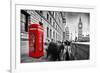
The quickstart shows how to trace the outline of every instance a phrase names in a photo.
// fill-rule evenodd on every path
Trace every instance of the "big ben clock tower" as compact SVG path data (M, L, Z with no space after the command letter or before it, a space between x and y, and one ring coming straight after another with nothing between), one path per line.
M81 41L82 39L82 29L83 25L81 19L81 18L80 16L78 27L78 41Z

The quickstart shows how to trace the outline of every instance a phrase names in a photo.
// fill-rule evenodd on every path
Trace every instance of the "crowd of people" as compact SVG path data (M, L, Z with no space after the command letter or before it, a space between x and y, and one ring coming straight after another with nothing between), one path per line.
M46 50L47 54L46 59L50 61L59 61L70 60L74 60L74 56L72 55L71 46L71 42L67 40L63 42L57 41L58 42L54 42L52 39L51 42L50 41Z

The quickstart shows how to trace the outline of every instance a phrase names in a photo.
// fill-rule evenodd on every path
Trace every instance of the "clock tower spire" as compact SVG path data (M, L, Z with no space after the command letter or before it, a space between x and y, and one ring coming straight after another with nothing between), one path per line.
M82 39L82 28L83 24L82 23L81 17L79 18L78 29L78 41L81 41Z

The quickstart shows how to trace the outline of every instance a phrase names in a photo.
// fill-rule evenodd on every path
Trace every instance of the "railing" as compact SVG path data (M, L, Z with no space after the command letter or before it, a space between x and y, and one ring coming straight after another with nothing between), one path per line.
M90 43L88 42L72 42L71 47L72 53L76 60L88 60L90 56Z

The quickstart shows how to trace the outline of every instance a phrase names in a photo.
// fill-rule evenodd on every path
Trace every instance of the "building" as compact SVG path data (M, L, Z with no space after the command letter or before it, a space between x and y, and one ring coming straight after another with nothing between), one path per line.
M68 25L65 29L65 40L69 40L69 28Z
M90 37L88 33L86 36L82 36L82 38L81 42L90 42Z
M78 41L81 41L82 39L82 34L83 24L82 23L81 18L80 16L78 27Z
M52 38L54 41L61 41L65 38L63 38L64 27L66 23L65 14L64 12L51 11L47 11L33 10L21 10L20 14L21 12L21 22L20 20L21 24L21 54L26 54L27 53L28 55L28 26L35 23L39 24L40 21L43 25L44 31L44 43L48 43L49 40L50 42Z

